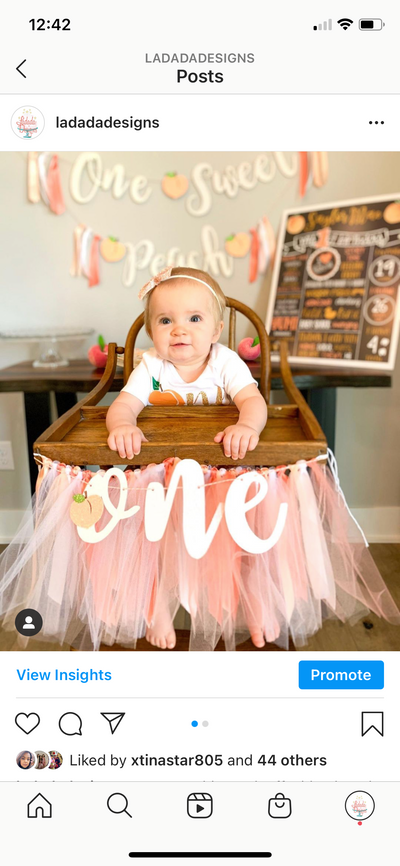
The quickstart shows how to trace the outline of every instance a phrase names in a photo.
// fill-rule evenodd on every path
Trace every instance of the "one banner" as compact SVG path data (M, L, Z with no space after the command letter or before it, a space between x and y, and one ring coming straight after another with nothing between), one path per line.
M399 325L400 243L400 194L325 204L299 211L289 210L284 212L278 240L276 259L267 314L266 326L271 335L273 348L277 352L279 338L283 338L289 342L290 361L298 364L338 366L392 370L395 364Z
M231 650L250 634L260 647L266 640L287 648L289 637L300 647L317 631L326 615L350 621L370 610L394 624L400 624L400 613L375 565L360 527L352 516L342 493L332 453L308 461L300 460L295 465L253 469L237 466L229 469L205 466L191 459L168 458L161 463L123 471L118 467L92 472L42 458L35 496L16 536L0 557L0 612L3 628L15 631L15 610L40 609L43 622L39 640L54 640L83 649L99 649L101 643L133 646L153 623L170 624L181 604L191 615L191 649L213 650L223 632L226 649Z

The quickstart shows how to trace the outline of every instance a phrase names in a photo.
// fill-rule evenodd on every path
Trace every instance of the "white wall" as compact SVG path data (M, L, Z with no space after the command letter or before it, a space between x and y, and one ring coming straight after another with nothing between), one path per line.
M124 288L121 281L123 264L101 264L101 285L88 290L86 280L71 278L72 229L80 222L90 225L102 236L112 235L133 243L147 237L154 240L158 253L176 245L185 253L198 248L201 226L210 223L217 229L222 247L225 237L232 232L247 231L265 212L276 230L282 210L299 204L297 179L288 180L278 173L270 184L259 183L253 191L240 190L235 199L214 195L211 213L201 218L188 216L184 198L173 203L163 195L158 182L167 171L179 171L189 176L194 164L206 159L217 169L246 160L253 160L256 154L234 153L130 153L103 153L104 167L124 164L128 176L143 174L154 181L152 197L145 205L135 205L127 194L117 202L109 192L99 191L91 203L79 206L71 198L67 187L75 153L60 154L61 175L69 212L57 218L42 204L28 204L26 190L26 156L20 153L0 153L1 328L59 324L90 326L110 340L123 344L130 325L141 309L137 296L139 288L148 278L148 272L142 272L131 289ZM371 512L378 508L384 525L384 515L395 524L400 517L400 457L398 451L400 436L400 371L397 363L392 389L340 389L338 395L336 456L338 460L342 485L351 506ZM332 153L330 157L329 183L321 190L310 188L303 201L307 204L395 192L400 189L400 153ZM24 508L29 498L29 486L22 395L0 393L0 440L11 439L16 461L15 472L0 472L0 511ZM234 277L220 280L223 290L253 307L264 320L267 304L267 291L263 279L249 286L247 277L248 262L248 258L235 261ZM31 349L0 342L0 365L5 366L30 356ZM245 333L240 325L239 337Z

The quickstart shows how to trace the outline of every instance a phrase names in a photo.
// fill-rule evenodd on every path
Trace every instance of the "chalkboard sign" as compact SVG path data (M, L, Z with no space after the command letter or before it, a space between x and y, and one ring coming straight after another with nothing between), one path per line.
M271 336L272 348L277 351L279 338L288 341L290 358L297 364L343 366L392 370L394 366L397 347L399 324L400 248L400 193L394 195L326 204L300 210L284 212L279 237L266 324Z

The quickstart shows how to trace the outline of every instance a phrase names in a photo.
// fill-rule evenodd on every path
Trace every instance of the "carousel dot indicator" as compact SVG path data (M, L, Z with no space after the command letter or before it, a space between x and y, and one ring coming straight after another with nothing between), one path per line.
M192 727L195 727L195 729L198 725L198 721L194 720L191 723Z
M204 727L208 727L209 726L209 722L206 720L202 722L202 726Z

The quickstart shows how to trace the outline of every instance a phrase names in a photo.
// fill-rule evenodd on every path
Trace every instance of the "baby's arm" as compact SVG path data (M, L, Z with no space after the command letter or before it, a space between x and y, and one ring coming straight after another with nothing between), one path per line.
M106 423L107 428L110 434L107 441L109 448L118 452L120 457L131 459L140 453L142 441L148 441L139 427L136 426L137 417L144 407L144 404L136 397L124 391L120 393L107 412Z
M267 404L257 388L257 384L249 384L236 394L234 401L239 411L239 421L234 425L228 426L225 430L218 433L214 440L216 442L223 442L224 455L233 459L243 458L248 450L252 450L258 445L259 437L267 422Z

